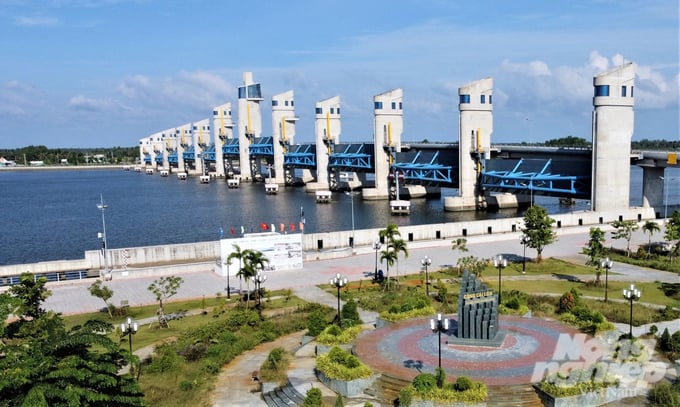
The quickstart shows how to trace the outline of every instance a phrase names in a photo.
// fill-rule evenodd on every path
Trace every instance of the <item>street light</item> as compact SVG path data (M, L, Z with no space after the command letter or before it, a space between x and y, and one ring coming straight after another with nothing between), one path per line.
M108 262L108 260L106 234L105 217L104 213L108 206L108 205L104 204L103 200L103 196L104 195L100 194L100 202L96 207L101 210L103 231L102 233L98 233L98 237L102 240L102 249L104 257L105 268L103 278L106 279L110 278L110 272Z
M433 332L438 334L438 368L441 369L441 332L447 332L449 328L449 322L448 318L442 319L442 313L438 313L436 321L434 318L430 319L430 326Z
M354 194L352 189L351 182L349 185L350 190L349 194L351 198L351 207L352 227L352 232L351 243L350 245L352 249L354 248L355 230L355 224L354 209L353 198Z
M337 288L337 306L338 312L337 317L339 326L342 327L341 313L340 304L340 289L347 284L348 280L339 273L337 273L335 277L330 279L329 283Z
M261 285L266 281L267 277L267 276L260 271L259 270L255 276L251 276L251 280L255 283L256 286L258 303L257 304L259 310L261 307Z
M428 270L428 266L431 265L431 259L426 256L425 257L421 259L421 263L425 268L426 280L425 285L426 283L426 294L429 298L429 283Z
M228 257L226 262L227 268L227 284L226 288L227 292L227 299L230 299L230 267L231 261Z
M608 303L608 271L613 267L613 263L608 257L604 259L602 259L601 258L600 267L605 269L605 297L604 301Z
M629 339L633 339L632 332L632 324L633 316L632 318L633 306L633 302L640 299L642 293L637 289L635 288L634 284L630 284L630 289L623 289L623 294L624 298L630 302L630 306Z
M530 239L527 235L523 235L521 239L521 243L523 246L523 264L522 273L526 273L526 247L530 240Z
M506 267L507 267L507 259L504 259L502 255L499 254L498 256L494 258L494 267L498 268L498 278L499 282L498 295L498 302L499 306L502 302L501 301L501 270Z
M373 248L375 251L375 265L374 276L374 280L377 281L378 277L377 261L378 259L378 251L381 247L381 244L379 240L375 240L373 244Z
M129 350L131 356L132 354L132 335L136 334L138 330L138 323L130 317L128 317L125 323L121 323L122 336L128 336L129 340Z

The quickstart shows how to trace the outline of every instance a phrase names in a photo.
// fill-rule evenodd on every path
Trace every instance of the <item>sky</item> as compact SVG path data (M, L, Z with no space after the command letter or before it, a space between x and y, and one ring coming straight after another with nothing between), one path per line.
M559 1L531 0L363 0L212 1L191 0L0 0L0 149L42 144L51 148L137 146L141 137L212 116L213 107L230 101L236 115L237 89L246 70L262 85L263 136L271 134L271 96L293 89L298 120L295 141L302 144L314 141L314 110L316 102L335 96L341 97L342 131L340 142L373 141L373 96L401 87L404 94L404 141L458 141L458 87L491 76L494 81L494 130L491 143L538 142L571 135L591 139L593 76L626 61L636 63L634 140L649 139L679 140L679 9L678 0L581 0Z

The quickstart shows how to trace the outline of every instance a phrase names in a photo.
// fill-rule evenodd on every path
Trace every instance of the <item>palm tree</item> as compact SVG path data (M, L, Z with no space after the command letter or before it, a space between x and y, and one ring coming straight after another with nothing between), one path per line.
M380 252L380 258L381 262L385 260L386 266L386 289L390 288L389 287L389 269L390 265L393 265L395 261L398 256L391 246L387 246L386 249Z
M243 265L244 255L244 250L243 252L238 244L233 244L232 246L235 251L231 252L227 258L229 264L233 258L238 260L238 271L237 275L239 278L239 293L242 293L242 288L241 269Z
M396 235L397 236L401 237L400 233L396 224L389 224L386 228L379 231L379 237L384 238L385 242L388 246L394 239Z
M258 270L264 269L265 264L269 264L269 260L260 251L249 249L247 249L242 252L243 260L243 266L240 268L239 273L240 277L246 280L248 296L247 297L246 309L249 309L249 301L250 295L249 284L251 279L257 274Z
M648 256L649 256L651 249L651 238L654 233L660 231L660 227L658 223L653 221L647 220L642 227L643 232L645 233L649 233L649 238L648 242L647 251Z
M398 285L399 283L399 262L398 260L400 252L403 252L406 259L408 256L408 250L406 242L402 239L394 239L391 244L393 250L396 255L397 270L396 279Z

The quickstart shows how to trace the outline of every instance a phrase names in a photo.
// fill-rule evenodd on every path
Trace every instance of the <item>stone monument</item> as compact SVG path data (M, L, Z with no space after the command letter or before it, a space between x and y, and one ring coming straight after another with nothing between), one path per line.
M505 333L499 330L498 317L498 295L477 278L475 274L465 270L463 276L458 302L458 316L456 337L449 340L450 343L490 346L501 346Z

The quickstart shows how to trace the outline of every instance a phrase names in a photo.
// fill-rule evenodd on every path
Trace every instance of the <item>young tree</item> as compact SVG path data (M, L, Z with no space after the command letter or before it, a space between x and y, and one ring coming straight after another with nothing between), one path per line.
M402 239L393 239L391 243L391 247L396 255L396 263L397 267L396 280L399 285L399 253L402 252L404 253L404 257L407 258L408 256L408 250L406 242Z
M611 225L616 229L610 233L612 233L612 238L616 240L621 239L625 239L627 243L626 254L628 258L630 255L630 241L632 237L633 232L637 231L639 227L636 221L631 220L619 221L618 220L611 223Z
M675 241L675 245L669 253L669 257L677 257L680 253L680 211L675 211L668 220L665 226L665 232L664 236L667 241L671 242Z
M230 264L233 264L232 260L234 259L238 260L238 271L237 276L239 276L239 292L243 291L242 290L242 279L240 274L239 274L241 269L243 265L243 260L244 254L239 245L237 244L232 244L234 251L228 255L227 260Z
M453 250L457 250L461 252L466 252L468 251L467 246L467 239L463 238L458 238L454 241L452 241L452 245L451 249Z
M394 239L394 238L398 236L401 237L400 233L396 224L389 224L386 228L379 231L379 237L385 238L385 242L388 246Z
M107 301L112 297L114 293L109 287L103 286L103 282L101 280L97 279L88 289L91 295L104 301L108 313L110 318L113 318L112 311L112 305Z
M156 297L156 299L159 303L159 308L158 312L159 324L162 327L168 327L165 317L164 308L164 301L165 301L178 293L179 288L183 282L183 278L176 276L169 276L167 277L162 277L154 281L148 288Z
M47 290L45 286L47 279L44 277L35 278L35 276L25 271L20 277L20 283L10 287L9 292L11 296L17 299L18 308L17 313L22 317L37 318L45 314L45 310L41 306L45 299L51 295L51 291Z
M604 244L605 240L605 234L603 230L598 227L590 227L589 240L583 250L583 252L589 257L585 264L596 267L596 285L601 285L601 276L600 261L604 256L605 252L605 248Z
M556 221L549 217L546 210L539 206L535 205L527 209L524 218L524 223L525 227L522 231L524 236L527 241L527 246L537 251L537 264L542 260L542 252L545 247L557 240L556 234L552 229L552 225Z
M651 249L651 241L652 235L656 232L660 231L660 228L658 223L653 221L648 220L643 224L642 228L643 232L649 234L648 244L647 248L647 252L648 256L649 256Z
M397 254L392 247L393 246L388 245L384 250L380 252L380 258L381 264L384 260L386 264L386 275L385 273L386 280L386 284L385 289L388 290L389 288L389 277L390 279L389 271L389 267L395 263L397 256Z
M462 271L466 269L470 272L475 274L477 278L481 277L485 267L488 265L488 260L478 258L474 256L470 255L458 259L457 263L458 275L460 277Z
M256 250L247 249L242 252L243 259L241 268L239 271L240 276L246 280L248 294L246 304L247 309L249 306L249 300L250 296L249 283L252 278L256 276L258 271L264 269L265 265L269 263L269 259L265 257L263 253Z

